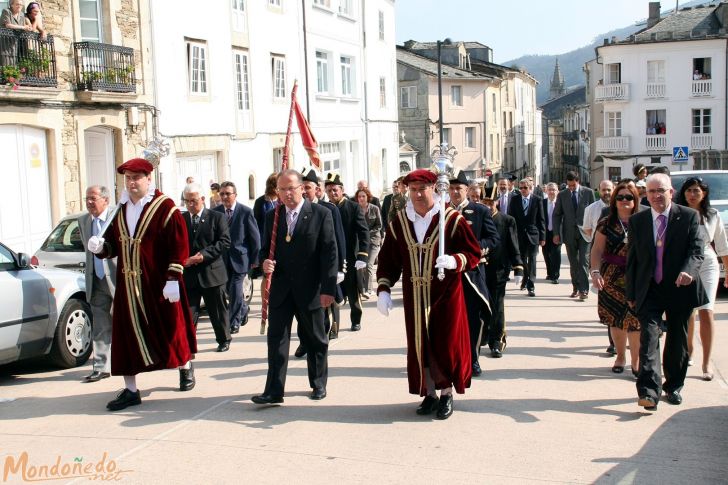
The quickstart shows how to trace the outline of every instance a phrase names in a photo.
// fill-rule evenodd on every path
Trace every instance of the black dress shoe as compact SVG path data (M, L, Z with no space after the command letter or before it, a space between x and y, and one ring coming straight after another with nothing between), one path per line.
M606 352L607 353L611 355L616 355L616 349L614 345L609 345L611 346L607 347Z
M444 395L440 398L437 412L436 417L443 420L448 418L452 415L453 411L453 399L452 394L447 394L449 395Z
M231 327L230 332L231 334L235 334L239 333L239 329L240 327L236 325L235 325Z
M248 322L248 314L246 314L244 318L242 320L240 324L240 326L245 326Z
M294 353L294 356L298 358L301 358L306 355L307 352L305 348L302 344L299 344L299 345Z
M324 388L314 388L311 393L309 397L310 399L315 400L320 400L324 399L327 395L326 389Z
M126 408L130 406L137 405L141 404L140 392L138 391L132 392L128 389L125 388L120 392L115 399L107 403L107 409L113 411L121 410Z
M559 282L558 278L555 278L551 280L551 283L554 284L559 284Z
M329 338L330 340L337 339L338 337L338 332L336 332L332 329L329 333Z
M528 291L528 296L530 297L534 297L536 296L535 291L533 288L529 288Z
M571 293L570 298L574 298L578 296L579 294L578 290L575 290Z
M251 398L252 402L258 404L264 405L279 404L284 402L283 396L274 396L266 394L262 394L260 395L256 395Z
M668 403L675 405L680 405L682 402L682 398L679 392L680 391L675 391L667 392L666 390L666 399Z
M502 356L502 352L500 349L494 348L492 349L491 350L491 357L494 358L501 358Z
M478 377L476 376L480 376L482 374L482 370L478 362L473 362L472 367L472 375Z
M643 396L645 397L640 397L638 401L638 405L644 407L645 410L651 411L655 411L657 408L657 401L653 398L649 396Z
M190 361L190 369L179 369L180 377L180 383L179 387L180 391L187 391L192 390L195 386L196 380L195 382L194 370Z
M230 343L229 342L225 342L218 345L217 352L224 352L228 351L230 347Z
M424 399L416 411L416 414L421 415L428 415L436 411L438 408L439 398L436 396L427 395Z
M358 322L357 324L352 324L351 329L351 331L356 332L354 331L359 331L361 330L361 326Z
M102 379L109 378L111 373L105 372L93 371L92 373L84 378L84 382L88 383L95 382L96 382Z
M584 300L588 299L588 292L584 291L585 292L580 292L579 297L580 301L584 301Z

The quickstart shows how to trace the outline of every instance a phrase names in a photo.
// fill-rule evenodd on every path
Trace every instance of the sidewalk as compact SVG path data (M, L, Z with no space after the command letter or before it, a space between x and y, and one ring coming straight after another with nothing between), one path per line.
M123 385L119 377L92 384L79 383L89 368L57 371L33 363L0 370L0 458L4 471L7 459L28 452L28 465L53 465L59 455L61 463L98 463L105 455L116 464L120 483L162 484L243 483L399 483L403 484L478 483L725 483L728 479L728 414L727 299L716 304L715 381L703 383L699 365L690 368L681 407L662 402L654 414L637 407L635 384L629 370L618 376L610 371L614 359L605 355L606 328L596 322L596 296L591 294L587 303L570 300L568 278L560 286L536 281L537 298L529 298L510 283L507 298L508 347L502 359L480 358L484 372L464 395L455 395L455 414L444 422L414 414L421 398L407 393L404 326L399 287L394 290L395 309L387 320L376 312L376 300L366 301L362 332L349 332L348 309L343 310L340 338L330 344L328 397L319 403L309 400L305 360L291 358L284 405L277 407L259 407L250 402L251 395L262 392L267 368L265 338L259 332L259 301L254 301L252 321L237 334L229 352L217 354L211 326L202 322L199 332L200 351L195 362L197 388L184 394L177 391L178 371L163 371L139 376L143 404L118 413L106 412L105 405ZM21 483L20 474L10 474L7 483Z

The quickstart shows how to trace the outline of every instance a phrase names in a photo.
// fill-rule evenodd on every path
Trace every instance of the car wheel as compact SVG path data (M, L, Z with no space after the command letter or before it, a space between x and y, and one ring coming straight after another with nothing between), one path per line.
M86 302L76 299L70 299L64 306L57 323L52 347L49 358L53 364L63 368L68 368L83 365L88 359L92 351L92 320L90 307Z
M243 295L246 302L251 303L254 291L254 280L252 279L246 274L243 280Z

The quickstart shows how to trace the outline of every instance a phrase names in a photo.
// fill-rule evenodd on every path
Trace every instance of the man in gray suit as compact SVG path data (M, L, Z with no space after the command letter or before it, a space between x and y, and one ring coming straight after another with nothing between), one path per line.
M566 246L570 267L570 272L573 290L571 295L572 299L579 296L580 300L588 299L589 282L588 267L588 243L582 234L582 230L585 208L594 202L594 192L590 189L579 184L579 175L571 170L566 176L567 188L561 191L557 197L555 208L553 212L553 244L559 244L563 242Z
M110 355L112 328L111 309L115 288L116 274L116 258L110 259L104 259L96 258L88 249L86 253L85 278L87 300L91 307L93 319L92 341L93 349L93 366L92 373L84 378L84 382L96 382L110 376ZM109 201L110 193L106 187L94 185L87 188L85 200L88 213L81 215L78 222L85 248L91 236L99 236L100 230L110 215Z

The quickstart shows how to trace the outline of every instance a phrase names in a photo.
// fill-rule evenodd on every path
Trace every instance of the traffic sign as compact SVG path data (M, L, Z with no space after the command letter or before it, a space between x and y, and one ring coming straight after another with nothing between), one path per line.
M673 148L673 163L687 163L689 159L689 150L688 146L677 146Z

